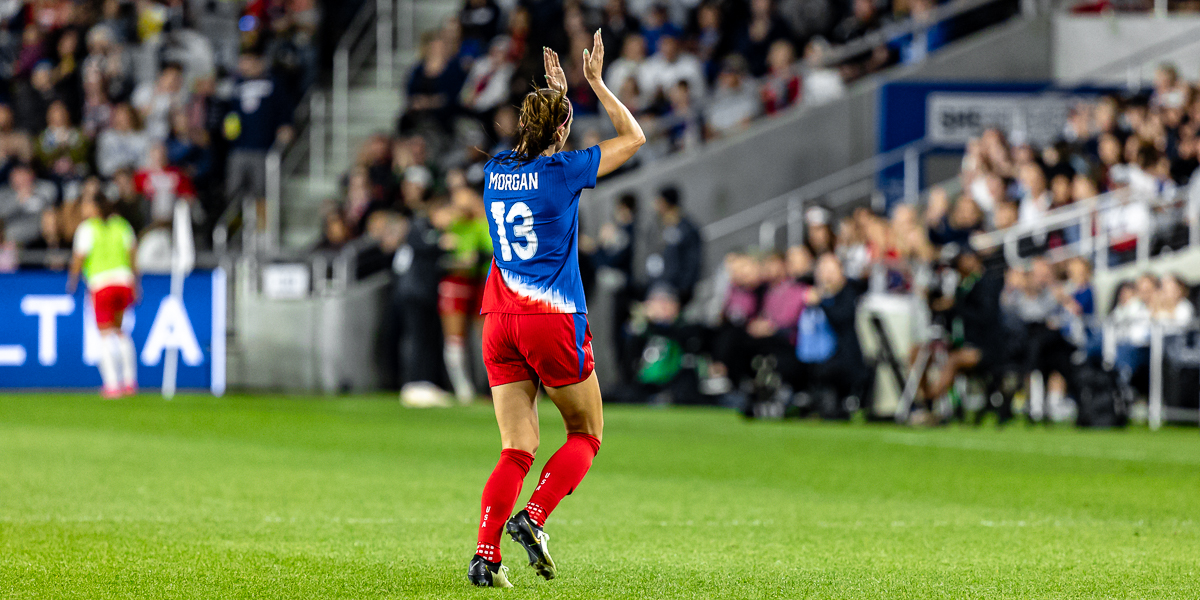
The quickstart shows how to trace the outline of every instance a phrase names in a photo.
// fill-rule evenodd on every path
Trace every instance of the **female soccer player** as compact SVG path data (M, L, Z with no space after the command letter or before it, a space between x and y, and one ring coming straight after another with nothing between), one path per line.
M556 567L548 552L543 523L559 502L581 482L600 446L603 422L600 391L593 369L592 348L577 254L579 193L629 160L644 143L644 134L628 109L622 105L601 79L604 49L598 29L592 50L583 52L584 75L610 118L618 135L586 150L560 152L570 133L573 109L566 97L566 78L556 53L544 48L544 60L549 87L527 94L521 105L517 148L490 160L485 167L484 201L493 242L493 259L482 302L484 356L502 443L501 457L483 490L477 549L468 569L468 579L476 586L512 587L502 563L499 542L504 530L527 551L531 564L546 580L555 577ZM536 396L539 380L562 415L569 440L548 460L526 508L509 519L539 444Z
M79 225L74 235L73 254L67 288L68 293L74 293L81 271L86 278L100 336L100 353L98 364L103 384L101 396L111 399L137 392L136 370L137 366L134 344L129 335L122 330L123 313L135 300L138 277L135 265L136 237L131 225L122 217L116 214L113 205L98 193L85 199L81 206L85 221Z

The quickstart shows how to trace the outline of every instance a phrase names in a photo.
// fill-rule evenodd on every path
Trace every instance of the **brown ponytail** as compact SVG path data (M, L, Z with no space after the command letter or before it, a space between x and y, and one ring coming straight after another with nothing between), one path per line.
M555 145L557 130L568 125L572 117L573 112L570 101L566 98L564 93L546 88L542 88L528 94L523 99L520 110L518 137L518 142L514 151L498 159L502 162L514 161L523 163L532 161L542 154L545 150Z

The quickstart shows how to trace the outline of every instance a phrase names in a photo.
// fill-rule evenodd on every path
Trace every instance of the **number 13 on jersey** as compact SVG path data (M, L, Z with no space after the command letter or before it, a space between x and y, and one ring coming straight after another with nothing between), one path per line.
M495 224L503 261L511 261L514 250L519 260L527 260L535 255L538 245L538 239L534 229L534 219L532 211L525 202L515 202L505 214L505 206L503 202L493 202L490 206L490 213ZM513 224L512 231L514 240L510 243L505 224ZM517 243L518 239L524 240L524 243Z

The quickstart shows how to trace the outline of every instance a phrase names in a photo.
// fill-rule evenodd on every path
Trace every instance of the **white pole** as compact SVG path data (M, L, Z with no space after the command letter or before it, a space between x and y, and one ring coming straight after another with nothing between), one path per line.
M171 263L171 276L170 295L173 300L183 306L184 279L194 266L195 252L191 227L190 206L186 201L178 200L175 205L172 236L173 244ZM178 346L168 343L164 350L165 354L162 393L165 400L173 399L176 389L178 366Z

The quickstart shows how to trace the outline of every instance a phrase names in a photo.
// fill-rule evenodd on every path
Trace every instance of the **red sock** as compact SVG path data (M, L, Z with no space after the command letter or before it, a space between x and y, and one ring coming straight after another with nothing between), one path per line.
M534 456L522 450L514 449L506 449L501 452L501 457L483 489L481 508L481 516L476 553L489 562L500 562L501 558L499 545L505 524L511 515L526 476L534 460Z
M534 522L539 526L543 526L546 519L564 497L570 494L586 475L600 446L600 440L593 436L581 433L569 433L565 444L549 459L543 470L537 487L531 496L526 508Z

